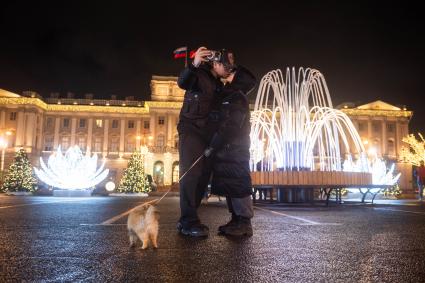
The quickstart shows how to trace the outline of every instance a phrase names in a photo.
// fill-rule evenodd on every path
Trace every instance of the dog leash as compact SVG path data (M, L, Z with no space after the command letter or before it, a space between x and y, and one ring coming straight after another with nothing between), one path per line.
M197 159L189 168L179 179L179 182L183 179L190 170L204 157L204 153L203 152ZM171 191L172 187L171 185L170 187L160 198L156 200L152 200L152 201L148 203L153 203L157 204Z

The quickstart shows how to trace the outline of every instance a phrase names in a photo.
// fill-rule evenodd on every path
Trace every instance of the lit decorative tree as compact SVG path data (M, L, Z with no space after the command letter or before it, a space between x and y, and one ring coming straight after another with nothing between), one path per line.
M132 155L128 163L128 167L125 170L123 176L117 189L117 191L125 193L140 192L150 192L150 187L145 175L144 168L144 162L143 157L140 151L135 151Z
M400 160L404 162L409 163L415 166L420 166L420 162L425 160L425 141L423 137L420 133L418 133L420 140L416 139L415 135L411 134L403 138L402 141L409 145L408 146L408 147L403 146L401 150L400 156Z
M30 162L24 149L21 148L16 154L13 162L10 166L8 172L5 177L4 182L2 186L2 191L8 191L12 192L21 191L27 191L31 192L35 191L37 181L34 175L32 167Z

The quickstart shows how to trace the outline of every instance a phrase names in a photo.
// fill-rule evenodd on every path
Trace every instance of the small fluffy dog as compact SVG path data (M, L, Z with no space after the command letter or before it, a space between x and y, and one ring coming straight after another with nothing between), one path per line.
M148 204L142 206L135 209L129 214L127 223L127 227L129 235L130 247L135 246L138 238L143 242L142 249L146 249L148 246L150 240L154 248L158 248L157 241L159 225L159 212L154 205Z

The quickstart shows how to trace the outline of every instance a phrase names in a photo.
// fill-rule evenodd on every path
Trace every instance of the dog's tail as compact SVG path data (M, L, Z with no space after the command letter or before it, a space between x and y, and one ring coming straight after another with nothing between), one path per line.
M156 206L152 205L149 205L149 206L146 212L146 216L149 217L153 217L157 219L159 218L159 211Z

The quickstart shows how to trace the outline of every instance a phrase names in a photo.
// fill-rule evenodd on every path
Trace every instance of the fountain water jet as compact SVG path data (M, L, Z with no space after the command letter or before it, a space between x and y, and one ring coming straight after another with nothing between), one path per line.
M368 160L366 151L357 130L347 115L341 111L333 108L331 97L324 76L317 70L308 68L292 69L287 68L285 74L280 70L275 70L268 73L261 80L253 111L251 115L251 158L250 163L251 171L257 171L259 164L261 171L322 171L326 172L335 171L365 172L372 174L372 179L364 178L358 175L360 181L352 183L350 175L345 175L334 180L336 185L346 182L351 185L379 184L392 185L396 183L400 175L393 177L393 168L387 172L384 162L376 156L373 164ZM276 184L274 176L270 182ZM302 179L302 173L297 180ZM303 180L304 184L309 183Z
M251 169L255 171L256 163L260 161L270 170L274 168L273 163L276 162L276 168L284 170L301 170L342 171L341 146L344 150L344 153L359 154L366 151L355 128L348 116L341 111L334 109L324 76L318 70L300 68L297 73L295 68L287 69L285 77L281 70L272 71L265 75L261 81L252 116L251 137Z

